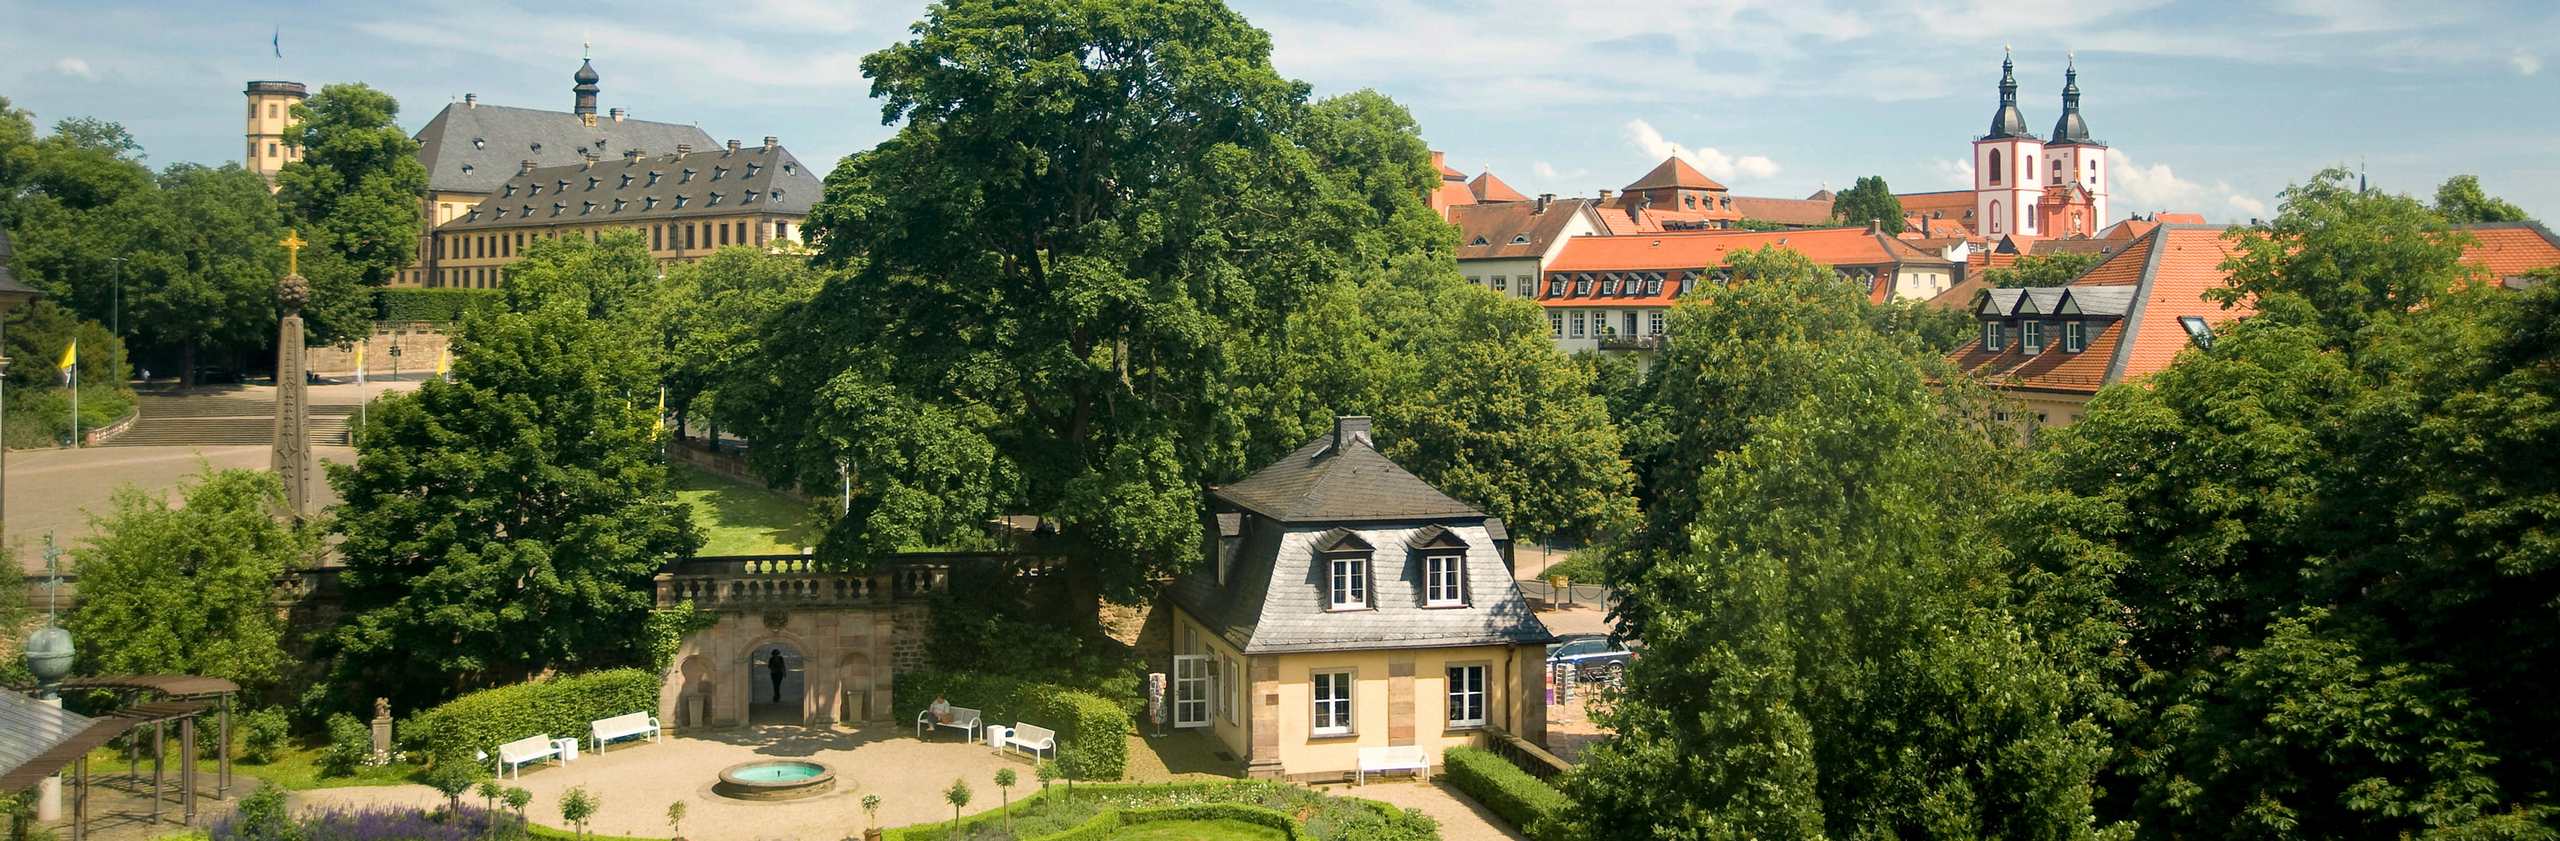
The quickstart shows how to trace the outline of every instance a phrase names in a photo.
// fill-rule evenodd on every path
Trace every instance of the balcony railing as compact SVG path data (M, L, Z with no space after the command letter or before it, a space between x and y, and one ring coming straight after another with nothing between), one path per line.
M1658 350L1663 347L1665 337L1658 334L1653 335L1625 336L1612 334L1603 336L1598 339L1600 349L1605 350L1634 351L1647 351Z
M884 570L866 573L846 573L821 570L807 557L778 556L758 559L683 562L672 566L656 578L657 605L668 608L689 599L700 609L768 607L847 607L878 606L927 597L947 587L950 568L947 564L897 563Z

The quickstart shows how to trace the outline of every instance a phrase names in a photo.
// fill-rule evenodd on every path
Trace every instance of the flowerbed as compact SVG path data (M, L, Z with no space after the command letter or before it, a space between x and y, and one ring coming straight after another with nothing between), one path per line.
M1301 786L1273 781L1248 780L1186 783L1077 785L1071 797L1063 784L1014 802L1009 809L988 811L962 820L955 835L951 822L904 827L885 832L886 841L1088 841L1107 838L1125 825L1153 820L1231 819L1279 828L1290 838L1317 841L1437 841L1437 822L1415 810L1400 809L1375 801L1335 797ZM1011 831L1007 831L1005 813L1012 814Z

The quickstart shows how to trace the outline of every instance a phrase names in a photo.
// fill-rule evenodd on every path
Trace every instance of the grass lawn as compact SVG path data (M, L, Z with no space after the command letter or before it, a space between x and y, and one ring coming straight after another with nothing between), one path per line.
M1111 836L1112 841L1286 841L1287 836L1275 828L1233 820L1222 819L1211 821L1163 821L1143 823L1126 827Z
M796 554L813 537L807 505L762 489L731 481L685 465L670 465L678 496L695 510L694 521L707 538L700 555Z
M323 788L397 785L423 781L421 767L403 762L375 767L358 767L354 775L346 777L323 777L318 766L321 749L297 745L286 750L271 763L255 764L235 760L235 773L258 778L287 789L296 791Z

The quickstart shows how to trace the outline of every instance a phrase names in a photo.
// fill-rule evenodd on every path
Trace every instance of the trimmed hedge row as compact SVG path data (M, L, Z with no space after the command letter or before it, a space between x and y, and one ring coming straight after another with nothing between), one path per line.
M1043 836L1034 836L1024 841L1104 841L1128 825L1165 820L1235 820L1280 829L1291 841L1320 837L1285 811L1228 799L1158 806L1105 806L1092 818L1070 829ZM1150 796L1171 797L1185 796L1265 798L1276 792L1319 801L1342 801L1350 811L1373 817L1380 825L1391 825L1404 814L1394 807L1379 802L1346 797L1336 798L1292 784L1255 780L1162 783L1077 785L1075 799L1087 800ZM982 827L1001 825L1007 810L1018 814L1045 800L1065 797L1064 785L1013 800L1008 807L967 816L961 820L958 837L974 837ZM884 829L884 841L945 841L953 836L950 821ZM1435 830L1419 834L1373 834L1358 837L1390 838L1437 838Z
M504 289L455 289L386 288L377 290L378 319L386 321L457 321L467 311L487 306L497 306L503 303Z
M1127 735L1135 730L1132 718L1120 705L1094 694L1052 684L1014 680L1007 677L932 671L901 674L892 692L898 711L923 711L939 693L956 706L979 709L985 724L1029 723L1049 728L1059 733L1058 761L1078 769L1077 780L1114 782L1125 774L1128 758Z
M587 735L593 721L623 714L656 711L661 685L659 676L637 669L621 668L477 691L411 717L401 729L402 744L433 757L471 757L480 751L493 751L501 744L537 735L565 738Z
M1303 827L1293 818L1276 810L1236 803L1200 803L1126 809L1119 812L1120 826L1167 820L1211 821L1223 819L1266 826L1281 831L1285 837L1294 841L1304 834Z
M1562 841L1568 837L1562 822L1573 805L1560 791L1520 769L1504 757L1485 750L1460 746L1444 750L1444 763L1448 780L1524 833L1543 841Z

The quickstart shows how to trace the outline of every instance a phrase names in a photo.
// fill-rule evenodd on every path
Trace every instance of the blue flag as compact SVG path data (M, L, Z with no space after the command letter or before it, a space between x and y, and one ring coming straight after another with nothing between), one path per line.
M280 37L280 25L278 25L275 30L271 43L274 49L275 58L281 58Z

